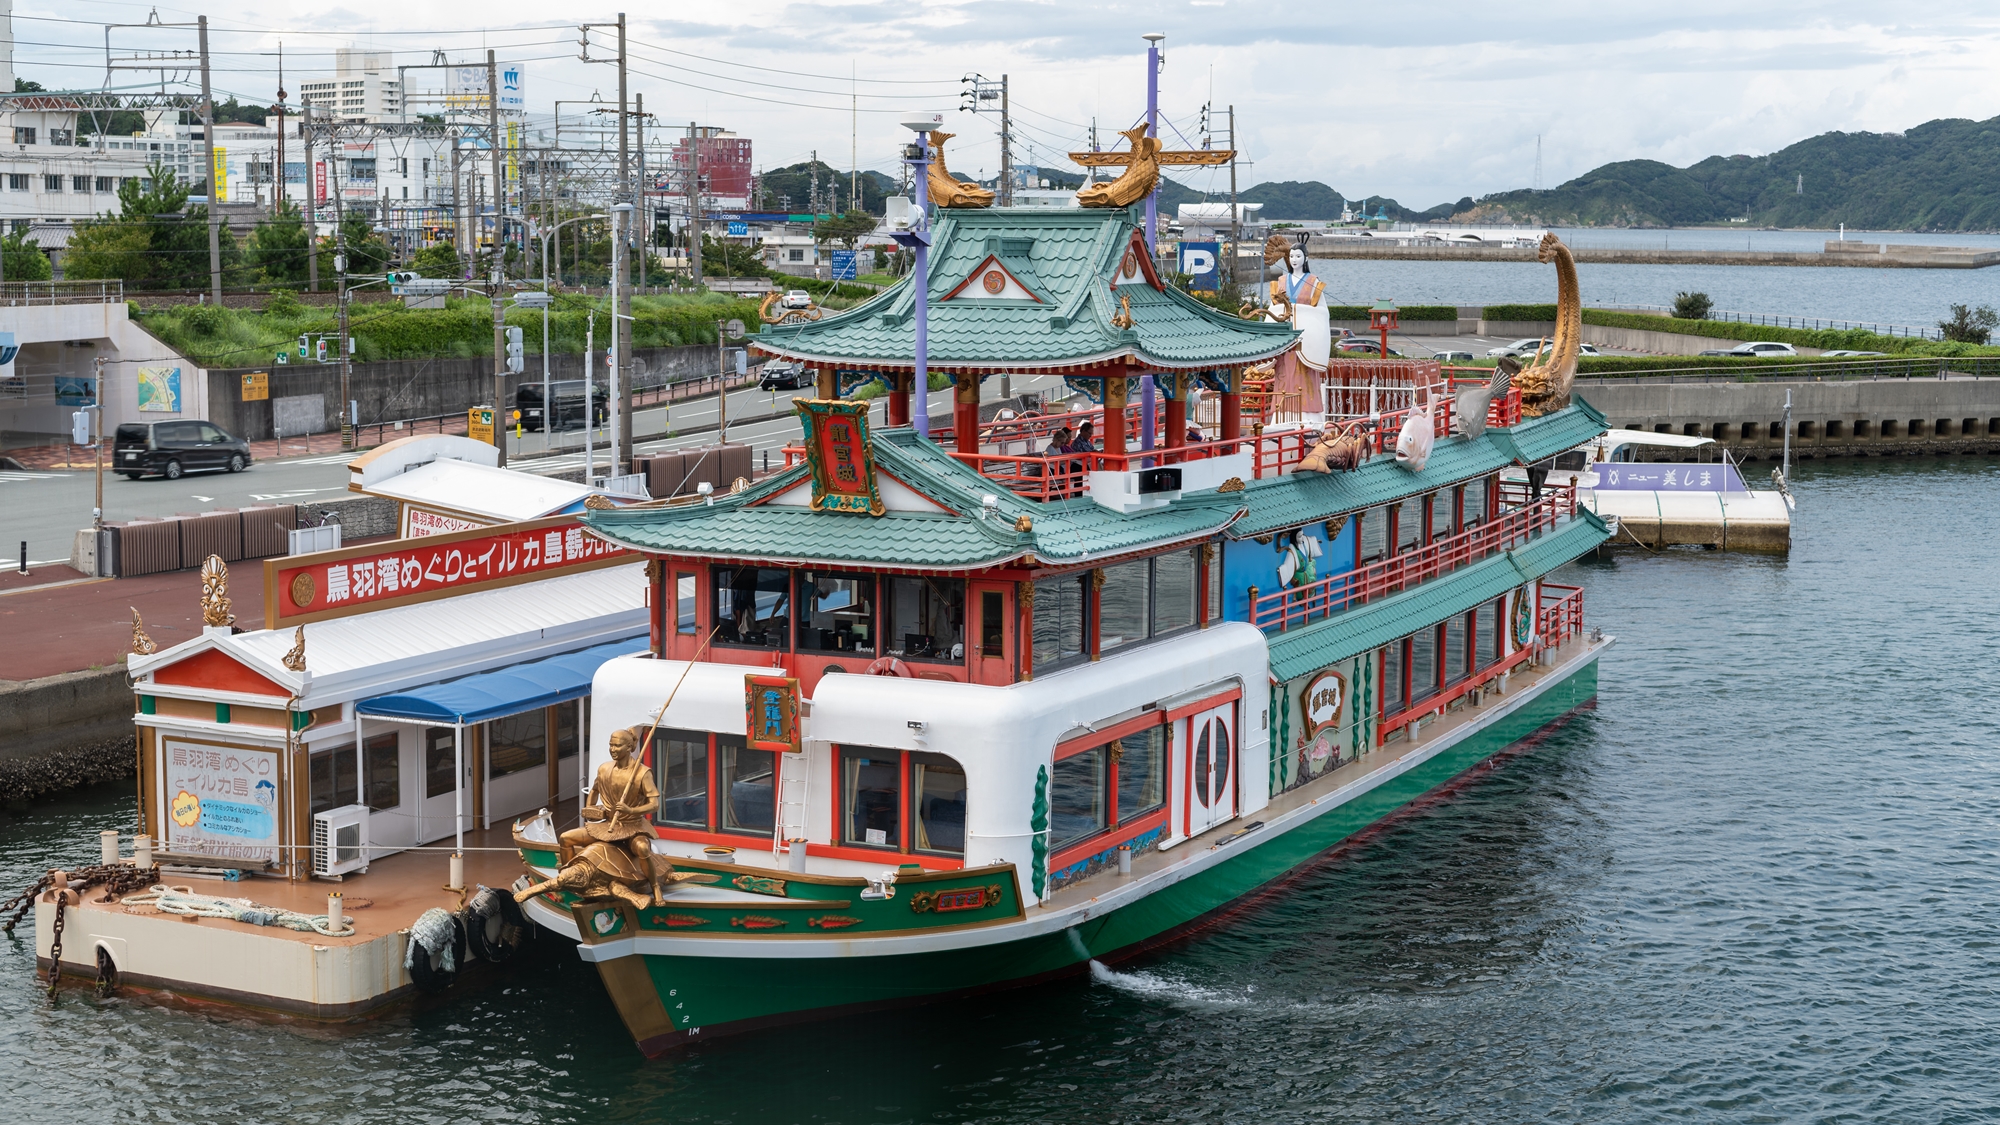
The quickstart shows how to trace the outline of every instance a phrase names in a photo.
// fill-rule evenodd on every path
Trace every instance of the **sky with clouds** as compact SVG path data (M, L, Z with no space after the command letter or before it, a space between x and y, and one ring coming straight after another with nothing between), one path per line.
M1087 146L1093 121L1106 148L1145 110L1144 31L1166 33L1160 102L1168 145L1198 144L1204 102L1220 148L1227 106L1235 104L1245 186L1268 180L1322 180L1350 197L1383 194L1418 207L1532 184L1538 134L1547 187L1608 161L1646 157L1684 165L1711 154L1764 153L1826 130L1893 131L1938 118L2000 115L2000 6L1941 0L1915 7L1843 0L1660 4L1435 2L1378 7L1211 0L1083 4L1050 0L835 0L751 5L717 0L670 0L627 14L631 87L663 123L702 121L754 138L757 163L772 168L817 155L833 166L890 169L905 133L895 123L914 109L945 113L954 170L991 175L998 162L997 119L956 112L964 75L1009 76L1020 162L1061 166L1060 153ZM391 49L403 63L482 58L487 47L527 68L530 111L544 122L594 96L616 99L616 69L580 60L576 22L615 20L616 10L492 0L474 6L430 0L308 5L283 1L211 14L216 89L258 101L272 98L281 41L291 89L308 73L329 71L334 46ZM197 9L99 0L15 0L15 70L53 89L102 86L104 23L193 20ZM186 32L120 28L114 43L161 50L194 45ZM590 33L592 58L616 54L612 32ZM1227 188L1226 171L1184 177L1195 188Z

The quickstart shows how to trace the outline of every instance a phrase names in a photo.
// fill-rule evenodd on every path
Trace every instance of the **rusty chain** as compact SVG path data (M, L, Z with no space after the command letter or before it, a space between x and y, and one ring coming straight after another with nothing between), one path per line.
M77 892L80 901L82 893L97 885L105 887L104 903L117 902L121 896L153 885L161 878L158 866L141 869L127 863L90 865L66 873L67 890ZM57 872L53 869L22 893L0 904L0 914L12 913L0 927L0 932L11 934L40 895L54 888ZM61 971L62 942L67 920L67 896L59 893L56 900L51 961L47 987L51 998L55 994ZM101 995L108 995L116 983L115 967L108 970L100 956L98 986Z
M62 945L66 919L67 893L58 890L55 901L56 911L53 926L53 938L47 988L48 995L51 1001L55 999L61 974Z

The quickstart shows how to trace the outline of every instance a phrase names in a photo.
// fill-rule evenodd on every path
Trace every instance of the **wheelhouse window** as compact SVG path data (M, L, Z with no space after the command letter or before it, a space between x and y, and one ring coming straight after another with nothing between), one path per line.
M841 651L873 656L875 650L875 613L876 579L869 575L837 574L821 571L801 570L798 574L797 596L797 644L800 651Z
M748 749L742 735L715 734L713 740L717 762L719 788L724 797L719 813L719 827L724 831L770 835L775 829L777 752Z
M1151 614L1151 559L1141 559L1104 568L1104 580L1099 599L1099 652L1107 652L1148 638Z
M1087 654L1085 646L1087 611L1086 586L1088 574L1074 574L1061 577L1037 580L1034 585L1035 597L1033 609L1033 666L1036 672L1051 671L1083 659Z
M660 824L699 829L711 828L709 804L710 760L710 736L707 732L661 729L654 734L652 741L653 764L660 796L656 819Z
M783 649L787 647L787 608L790 598L790 576L784 569L744 567L715 567L712 576L715 598L716 643L749 647Z
M1054 764L1049 788L1050 822L1049 848L1054 851L1094 835L1109 826L1107 747L1094 747L1058 760Z
M842 823L840 827L840 843L853 846L896 849L901 848L902 778L900 751L865 747L845 747L840 754Z
M545 765L547 761L547 717L543 709L536 710L494 720L487 724L489 742L487 756L489 776L498 778Z
M967 788L964 767L940 755L912 753L911 758L911 789L914 808L911 820L913 827L912 850L917 852L963 856L965 848Z
M906 659L961 663L964 659L965 580L924 576L897 576L887 581L887 603L884 618L886 652Z

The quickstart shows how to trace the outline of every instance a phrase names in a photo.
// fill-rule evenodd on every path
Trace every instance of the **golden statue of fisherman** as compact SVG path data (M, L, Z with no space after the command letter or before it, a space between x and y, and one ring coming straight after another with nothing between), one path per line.
M651 847L655 835L649 814L658 805L659 793L650 769L637 759L638 735L635 729L619 729L610 736L609 750L613 760L599 767L587 801L580 807L581 827L562 833L559 839L559 862L566 869L580 856L611 882L640 886L650 885L655 906L661 901L660 876L673 873L670 865L662 872Z

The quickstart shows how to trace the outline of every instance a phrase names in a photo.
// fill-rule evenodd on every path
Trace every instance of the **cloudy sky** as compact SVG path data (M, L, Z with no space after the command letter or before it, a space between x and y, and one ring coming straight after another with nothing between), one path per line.
M1236 106L1244 183L1316 178L1352 197L1384 193L1416 207L1533 184L1536 138L1543 137L1543 183L1550 186L1607 161L1646 157L1684 165L1712 153L1764 153L1825 130L1895 131L1938 117L1989 118L2000 112L2000 6L1941 0L1919 6L1773 0L1757 5L1691 0L1672 5L1434 2L1377 7L1226 0L1085 4L1024 0L848 0L758 4L669 0L628 16L632 87L662 122L717 124L754 138L757 162L771 168L817 155L836 167L891 168L909 110L946 113L951 167L966 174L997 168L996 120L956 112L964 75L1010 76L1019 161L1061 166L1061 153L1087 146L1093 121L1107 146L1144 112L1144 31L1167 34L1161 104L1168 145L1200 144L1201 106L1211 102L1218 148L1228 105ZM483 58L486 47L526 66L533 115L574 120L580 100L616 96L615 68L580 61L576 21L615 19L616 11L505 0L469 5L432 0L306 5L277 0L253 12L240 5L211 15L217 90L268 101L276 88L275 53L282 41L290 88L308 73L328 71L334 46L391 48L401 63ZM154 5L90 0L15 0L15 70L54 89L103 85L103 23L142 23ZM123 28L112 41L138 49L192 47L188 33ZM612 34L591 32L593 58L614 55ZM192 20L198 10L158 5L160 20ZM1196 187L1226 187L1226 171L1189 177Z

